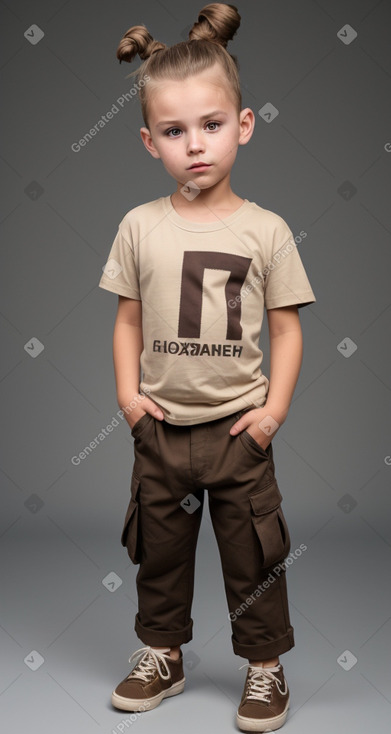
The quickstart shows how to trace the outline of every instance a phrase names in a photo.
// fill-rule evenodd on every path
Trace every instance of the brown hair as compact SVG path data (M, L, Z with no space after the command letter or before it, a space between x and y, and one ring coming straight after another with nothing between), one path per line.
M201 72L219 62L228 83L230 92L240 113L242 103L237 58L226 51L227 42L232 39L240 24L241 18L235 6L221 3L210 3L199 12L198 21L194 23L189 33L189 40L181 42L169 47L153 38L144 25L133 26L125 33L118 46L116 55L120 63L124 61L131 62L138 53L143 62L136 72L138 90L144 122L148 128L148 94L147 89L151 84L165 79L180 80ZM150 78L147 83L139 84L144 77Z

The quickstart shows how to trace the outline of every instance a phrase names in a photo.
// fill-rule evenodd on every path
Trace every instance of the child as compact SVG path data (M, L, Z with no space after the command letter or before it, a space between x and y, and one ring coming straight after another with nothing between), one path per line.
M295 646L289 617L284 561L290 549L290 537L281 506L282 497L275 476L271 439L286 418L302 361L302 337L298 308L316 301L290 230L282 217L232 192L229 179L239 146L249 142L256 120L251 108L242 109L237 63L225 48L240 24L236 7L215 2L203 8L186 41L169 47L153 39L144 26L130 27L116 50L119 60L131 61L137 54L144 60L137 77L144 124L140 131L146 150L161 162L177 184L175 193L133 208L121 220L99 286L120 296L113 338L113 350L118 403L125 412L134 440L134 461L129 502L121 538L133 563L140 564L136 579L139 606L134 629L145 645L128 658L137 662L132 671L112 692L112 704L126 712L153 709L165 698L184 691L182 644L192 640L192 604L196 544L201 520L205 488L222 565L234 653L248 659L246 681L236 720L241 731L275 730L285 723L290 695L278 656ZM267 311L270 340L270 381L262 374L259 341L264 307ZM134 182L137 173L129 162L129 175Z

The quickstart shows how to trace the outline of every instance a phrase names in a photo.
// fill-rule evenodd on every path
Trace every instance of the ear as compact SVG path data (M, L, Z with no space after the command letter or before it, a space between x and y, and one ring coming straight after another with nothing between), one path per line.
M140 129L140 134L144 145L150 154L156 159L160 158L160 156L154 145L150 132L145 126Z
M240 127L239 144L242 145L246 144L252 136L254 130L255 124L255 116L253 112L250 108L245 108L240 112L239 121Z

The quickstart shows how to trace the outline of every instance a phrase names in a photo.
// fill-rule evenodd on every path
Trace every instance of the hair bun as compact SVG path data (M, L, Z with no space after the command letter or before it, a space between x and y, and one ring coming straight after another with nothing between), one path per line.
M137 54L144 60L150 57L153 53L166 48L166 45L158 41L155 41L144 25L132 26L125 34L118 45L116 55L120 63L123 61L131 62Z
M208 40L219 44L226 48L227 44L233 37L240 25L241 18L236 7L232 5L220 3L212 3L205 6L200 12L198 18L198 22L195 22L189 34L189 40Z

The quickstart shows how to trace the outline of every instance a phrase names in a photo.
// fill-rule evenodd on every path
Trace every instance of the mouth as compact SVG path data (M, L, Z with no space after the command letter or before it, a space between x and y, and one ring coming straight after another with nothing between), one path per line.
M210 167L210 164L202 163L204 162L200 162L192 165L188 170L197 170L206 169Z

